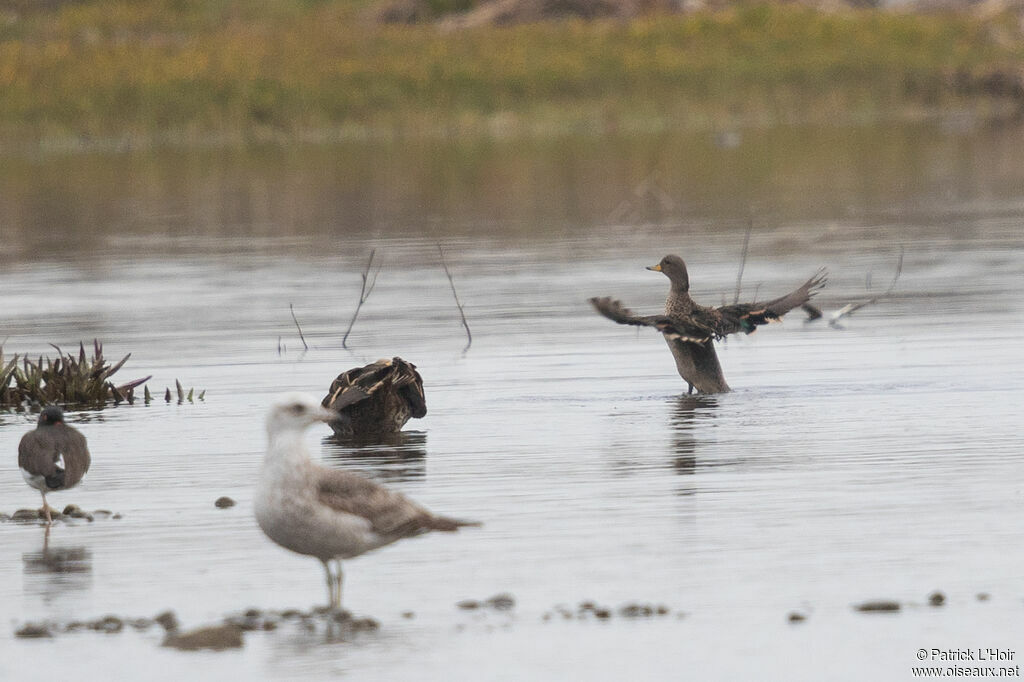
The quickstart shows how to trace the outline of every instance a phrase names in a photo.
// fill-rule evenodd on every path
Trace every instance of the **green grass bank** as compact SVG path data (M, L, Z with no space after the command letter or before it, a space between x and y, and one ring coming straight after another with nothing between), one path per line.
M707 13L650 16L628 21L552 21L508 27L485 26L445 32L435 25L387 26L370 21L367 5L356 2L284 0L272 3L184 0L129 2L98 0L65 4L8 3L0 16L0 144L8 149L61 144L202 145L298 140L310 141L372 137L529 136L647 132L668 129L708 129L793 123L843 124L926 117L965 108L986 118L1019 115L1024 95L1016 91L1024 61L1024 46L1016 18L1005 14L984 20L964 14L915 14L856 9L829 13L794 5L745 5Z

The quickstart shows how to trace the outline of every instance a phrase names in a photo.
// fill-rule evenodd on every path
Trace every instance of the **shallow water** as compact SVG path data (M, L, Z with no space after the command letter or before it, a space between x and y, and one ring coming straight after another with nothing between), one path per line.
M918 161L888 170L904 187L894 198L866 171L862 194L805 201L780 208L753 231L743 285L746 296L783 294L826 265L832 278L818 302L827 312L866 295L886 289L904 245L903 271L892 296L849 317L843 330L803 323L798 310L779 324L719 346L733 394L687 398L663 341L652 332L617 326L591 312L586 297L613 294L639 312L661 308L665 278L642 269L672 250L689 260L695 298L711 304L732 298L745 223L722 195L696 204L679 199L686 167L652 177L639 152L615 165L609 150L576 149L565 166L549 166L551 151L525 150L511 162L509 196L536 196L535 207L475 197L454 171L430 185L414 174L391 208L383 191L351 224L331 224L330 217L363 196L348 161L337 160L322 174L352 194L303 202L283 178L315 178L326 154L231 169L204 160L119 159L167 176L184 163L183 187L141 180L114 203L89 191L125 171L115 159L33 161L37 187L58 185L48 207L71 195L72 247L44 248L54 223L34 227L29 190L6 202L0 280L6 352L42 353L99 336L110 359L133 353L120 378L150 375L160 393L175 380L208 392L202 403L135 405L68 414L89 439L95 463L81 486L53 500L120 512L124 518L54 526L44 560L42 527L0 523L0 680L87 679L511 679L910 679L918 649L1022 648L1020 423L1024 376L1019 346L1024 254L1019 168L998 165L992 138L921 141L910 131ZM307 609L325 600L320 566L266 541L251 518L252 491L264 444L262 416L273 395L288 389L322 394L339 371L394 354L417 363L425 380L429 412L401 445L358 448L332 442L326 427L309 432L310 447L331 465L364 471L440 512L482 520L484 528L407 540L346 564L345 603L354 613L379 619L381 629L340 640L291 628L248 634L241 651L191 654L160 648L160 633L62 634L50 641L19 641L12 632L24 622L148 616L172 608L189 628L247 609ZM0 511L39 504L16 469L14 451L32 416L0 412ZM614 608L629 602L665 604L673 614L649 619L562 620L554 608L587 600ZM373 247L384 266L344 350L340 341L355 306L363 263ZM922 161L951 155L974 160L940 181L959 190L942 195L913 171ZM460 171L490 188L500 186L500 154L490 149ZM470 350L436 252L441 241L474 336ZM459 610L457 601L513 593L512 612ZM851 605L880 597L904 603L899 614L857 614ZM572 170L603 168L599 187L583 182ZM376 169L400 166L393 158L362 151ZM303 352L290 303L312 348ZM926 597L938 588L947 605L929 608ZM231 510L213 507L221 494L239 501ZM517 174L532 161L538 175L527 183ZM787 623L792 610L808 615L804 623ZM770 189L743 195L748 207ZM231 182L203 184L204 172Z

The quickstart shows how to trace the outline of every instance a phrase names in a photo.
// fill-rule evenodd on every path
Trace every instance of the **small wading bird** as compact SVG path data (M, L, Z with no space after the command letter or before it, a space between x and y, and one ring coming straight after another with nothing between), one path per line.
M416 370L416 366L398 357L383 359L360 368L354 368L342 373L332 382L327 395L322 402L323 407L337 411L329 424L337 436L348 437L371 436L398 433L410 418L423 418L427 412L422 378Z
M295 393L282 396L272 406L267 416L268 448L258 482L254 501L255 515L260 527L269 538L284 548L319 559L325 568L330 608L341 609L342 562L404 538L432 531L456 531L461 527L481 524L435 515L407 498L355 473L325 467L312 461L303 440L304 430L315 422L330 422L338 417L337 413L323 407L311 396Z
M638 317L619 302L609 297L590 299L591 304L604 316L620 324L655 327L662 333L672 352L679 374L687 383L691 394L695 388L699 393L720 393L729 391L714 346L714 341L736 332L751 333L760 325L779 320L786 312L805 303L826 284L826 274L823 268L795 291L767 302L741 303L714 308L702 306L693 301L689 293L689 279L685 263L678 255L667 255L657 264L646 269L664 273L669 278L671 287L666 303L665 314Z
M78 484L88 470L91 462L86 439L80 432L64 423L64 415L59 407L51 405L44 408L39 416L36 429L25 434L20 441L18 462L23 476L27 483L41 492L43 500L43 507L48 527L53 523L45 493L69 489Z

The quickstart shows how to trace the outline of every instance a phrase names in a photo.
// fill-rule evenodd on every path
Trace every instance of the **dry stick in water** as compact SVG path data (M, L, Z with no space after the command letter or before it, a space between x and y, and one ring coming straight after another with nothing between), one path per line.
M745 267L745 262L747 258L749 242L752 230L752 219L748 219L748 224L744 239L739 268L738 272L733 304L738 303L740 295L742 278Z
M289 302L289 306L292 318L296 326L305 350L309 348L306 342L302 331L294 312L293 305ZM279 355L280 353L280 342L279 344Z
M442 249L440 243L437 246L443 267L451 288L456 305L459 311L462 323L466 331L468 340L467 344L463 350L463 354L468 351L472 343L472 335L464 313L463 305L459 298L454 284L453 277L448 266Z
M368 298L373 289L380 270L380 265L373 273L372 279L369 275L372 267L375 254L375 248L371 252L365 268L361 275L362 280L362 284L359 301L350 322L342 341L342 346L347 349L347 339L358 316L360 310L362 306Z

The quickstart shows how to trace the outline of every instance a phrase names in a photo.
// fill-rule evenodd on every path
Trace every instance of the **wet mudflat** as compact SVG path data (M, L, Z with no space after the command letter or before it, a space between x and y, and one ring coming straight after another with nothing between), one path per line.
M201 679L322 679L340 674L359 679L909 679L918 649L996 647L1020 651L1021 584L1020 415L1024 370L1019 351L1024 252L1019 196L955 197L893 217L882 208L821 222L782 220L754 231L742 288L747 296L787 292L824 264L831 283L817 301L826 312L864 297L868 271L874 292L885 288L904 243L904 270L892 297L855 314L841 331L791 315L781 324L719 346L733 394L687 398L664 343L654 332L617 327L588 308L587 296L614 295L638 312L660 310L667 280L642 268L671 251L688 259L695 299L713 304L732 297L745 222L715 213L643 222L645 207L629 184L617 220L561 224L552 234L460 225L446 232L405 222L336 236L327 227L232 227L221 234L197 228L192 240L154 230L92 227L98 235L84 251L32 256L35 239L23 236L0 272L6 352L39 352L99 336L111 358L132 352L126 373L152 375L155 388L181 381L207 389L204 402L137 404L67 415L89 439L94 463L82 486L52 500L118 512L121 519L72 519L54 526L47 542L41 525L0 523L0 679ZM244 632L244 646L212 654L162 648L163 628L59 632L50 638L15 638L24 623L152 618L170 608L185 629L218 623L247 610L308 612L326 599L318 562L286 553L263 537L252 518L252 493L264 445L263 414L273 395L288 389L322 394L339 371L395 354L416 363L424 379L429 413L399 442L359 446L333 441L326 426L309 434L310 447L330 465L364 471L438 511L483 520L484 528L407 540L346 564L344 605L380 627L332 634L294 619ZM17 443L34 416L7 412L0 419L0 512L39 505L15 467ZM358 296L360 269L373 247L385 264L344 350L340 341ZM435 248L441 240L473 332L470 351ZM853 607L881 599L899 602L899 611L859 612ZM292 303L311 349L304 352L289 312ZM485 605L501 593L514 597L509 609Z

